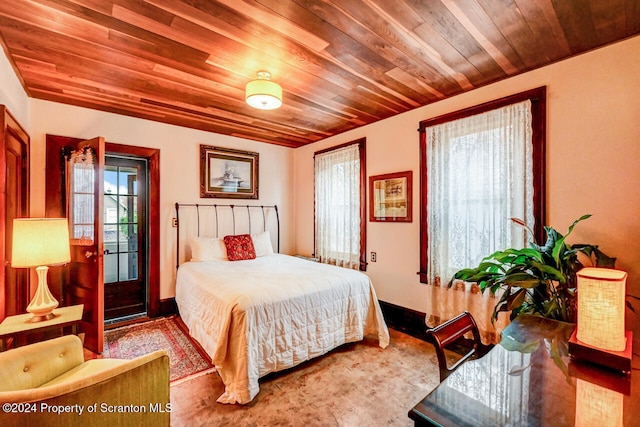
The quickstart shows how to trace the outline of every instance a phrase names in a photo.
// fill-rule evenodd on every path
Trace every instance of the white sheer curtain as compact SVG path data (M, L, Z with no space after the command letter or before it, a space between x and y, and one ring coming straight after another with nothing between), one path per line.
M92 245L94 241L95 228L94 219L94 189L95 167L94 161L95 153L91 147L86 147L71 153L66 164L67 188L67 211L69 216L70 236L71 244L78 245Z
M323 262L349 268L358 269L360 254L360 153L358 143L327 152L316 154L315 159L316 244L316 256Z
M495 329L489 321L496 301L487 291L483 296L476 284L457 282L451 290L446 286L455 272L463 268L474 267L485 257L496 251L512 247L520 248L526 246L526 236L522 228L508 220L513 217L521 219L532 228L534 223L533 202L531 104L529 100L480 114L426 128L428 189L428 282L430 286L430 297L427 323L433 326L466 310L470 311L476 320L485 341L497 340L506 319L502 316Z

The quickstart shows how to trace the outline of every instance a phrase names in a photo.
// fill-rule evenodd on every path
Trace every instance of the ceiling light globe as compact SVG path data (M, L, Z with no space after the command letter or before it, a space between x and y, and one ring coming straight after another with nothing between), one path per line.
M270 76L269 73L263 72L258 72L258 79L248 82L245 89L247 104L254 108L265 110L272 110L281 107L282 103L282 87L276 83L269 80Z

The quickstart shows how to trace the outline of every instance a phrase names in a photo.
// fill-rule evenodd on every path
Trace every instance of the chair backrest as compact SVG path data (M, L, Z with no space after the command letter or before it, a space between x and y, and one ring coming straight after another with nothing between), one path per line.
M0 353L0 392L5 392L37 388L55 378L80 365L84 362L83 346L81 341L76 335L68 335L16 348Z
M483 349L477 324L470 313L466 311L459 315L433 328L427 330L428 335L432 338L435 349L437 354L440 374L440 381L443 381L460 366L463 362L476 355ZM468 351L465 353L451 365L449 366L447 362L447 356L445 353L445 348L450 345L459 341L467 332L471 332L473 336L472 346L467 347Z

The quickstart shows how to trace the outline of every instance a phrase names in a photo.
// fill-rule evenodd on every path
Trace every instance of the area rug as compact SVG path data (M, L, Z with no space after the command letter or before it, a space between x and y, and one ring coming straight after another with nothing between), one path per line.
M105 331L104 338L104 347L102 357L107 358L132 359L159 350L165 350L169 353L170 365L170 382L174 384L215 370L209 358L189 336L183 323L175 316L126 326Z

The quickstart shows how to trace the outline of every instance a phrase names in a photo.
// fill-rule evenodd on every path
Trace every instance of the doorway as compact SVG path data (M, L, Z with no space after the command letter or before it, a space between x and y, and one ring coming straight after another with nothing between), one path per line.
M89 145L94 148L95 162L95 194L102 197L94 197L95 206L93 212L96 232L94 238L96 244L87 257L87 250L78 245L77 259L66 266L50 270L48 277L49 286L54 296L59 295L61 306L84 303L83 320L80 325L81 331L85 333L85 347L97 353L102 352L104 326L104 231L104 173L106 156L139 159L145 159L148 166L145 190L148 201L145 221L147 230L144 244L138 243L146 252L148 267L146 272L147 294L146 316L150 318L156 317L162 312L169 312L169 304L160 304L160 192L160 150L151 148L132 146L106 142L101 138L85 142L79 138L52 135L46 134L46 176L45 217L68 217L67 206L68 195L65 177L67 153Z
M131 156L108 154L105 157L104 184L104 270L104 301L105 325L126 321L147 316L149 299L149 278L148 236L149 232L148 221L148 159Z

